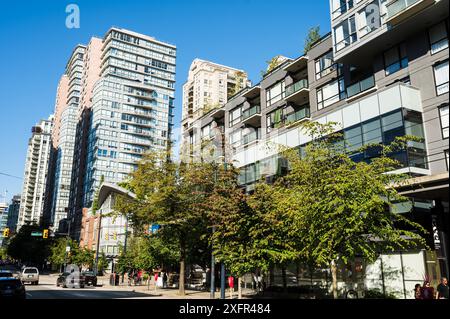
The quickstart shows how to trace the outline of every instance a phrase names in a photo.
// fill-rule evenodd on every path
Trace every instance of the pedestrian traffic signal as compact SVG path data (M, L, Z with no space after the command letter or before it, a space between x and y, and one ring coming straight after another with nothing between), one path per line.
M9 228L5 228L3 231L3 237L9 237L10 231L10 229Z
M49 230L48 229L44 229L43 232L43 238L45 239L49 238L48 237Z

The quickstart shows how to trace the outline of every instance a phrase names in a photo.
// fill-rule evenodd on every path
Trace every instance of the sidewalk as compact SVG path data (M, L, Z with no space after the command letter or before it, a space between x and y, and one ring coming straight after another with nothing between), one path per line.
M157 297L161 297L169 299L210 299L210 291L202 291L190 289L185 288L185 296L178 295L178 288L156 288L152 280L149 285L145 282L141 285L133 286L128 286L127 278L125 278L123 284L120 277L119 286L114 286L110 285L109 280L109 275L105 276L98 276L98 285L102 285L102 289L107 289L122 290L143 293L151 295ZM253 290L249 289L242 288L242 298L247 299L254 294ZM216 299L220 299L220 291L216 291L215 296ZM225 297L226 299L230 299L230 295L228 289L227 289ZM238 299L238 293L236 290L233 295L233 299Z

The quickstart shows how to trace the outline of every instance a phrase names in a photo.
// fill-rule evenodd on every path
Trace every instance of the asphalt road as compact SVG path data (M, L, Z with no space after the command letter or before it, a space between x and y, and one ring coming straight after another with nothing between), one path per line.
M152 299L156 297L148 294L119 289L121 290L111 288L107 286L103 287L68 288L56 287L56 277L42 276L41 275L39 285L25 285L27 299L130 299Z

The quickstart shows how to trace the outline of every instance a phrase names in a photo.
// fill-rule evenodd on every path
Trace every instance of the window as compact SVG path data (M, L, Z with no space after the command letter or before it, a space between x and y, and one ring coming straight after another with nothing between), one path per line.
M447 24L443 21L429 29L429 35L431 50L431 54L434 54L438 52L447 48L448 48L448 37Z
M442 133L443 138L448 138L449 136L449 106L447 103L446 105L442 105L439 109L440 120Z
M354 1L352 0L333 0L332 3L332 19L334 19L338 17L349 10L349 9L353 8Z
M274 111L267 115L266 120L266 124L267 132L271 132L273 128L275 128L279 127L281 123L283 118L282 114L283 114L282 110L281 108Z
M238 107L234 109L230 112L230 127L240 122L241 120L241 106Z
M329 52L318 58L315 62L315 66L316 78L317 80L333 71L334 70L333 51L329 51Z
M285 94L285 85L284 81L280 81L266 90L266 94L267 106L269 106L283 99Z
M209 137L210 135L210 125L208 125L202 128L202 137Z
M340 78L329 83L317 89L317 100L318 110L319 110L332 104L339 101L345 97L345 87L343 78Z
M434 72L436 88L437 95L440 95L449 92L449 64L448 60L444 62L434 66Z
M380 14L377 2L373 2L362 10L358 12L357 19L359 34L360 37L363 37L371 32L376 29L380 27L381 23L380 18ZM373 12L376 10L377 12Z
M344 21L340 24L334 28L334 36L335 50L336 52L355 42L357 39L356 27L355 20L355 16L351 16L350 18Z
M235 146L237 146L237 142L238 144L241 140L242 135L242 131L241 130L237 130L239 131L236 131L231 134L230 135L230 143Z
M385 70L386 75L390 75L408 66L408 58L406 52L406 45L403 43L384 52L384 56Z

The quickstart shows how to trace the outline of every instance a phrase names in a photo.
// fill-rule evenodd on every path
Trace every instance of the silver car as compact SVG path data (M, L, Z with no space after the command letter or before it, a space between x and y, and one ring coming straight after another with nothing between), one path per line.
M30 283L36 285L38 285L39 281L39 272L37 268L35 267L26 267L22 270L20 278L23 283Z

